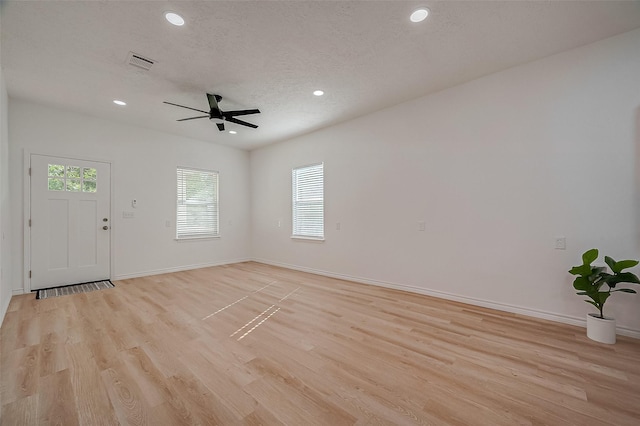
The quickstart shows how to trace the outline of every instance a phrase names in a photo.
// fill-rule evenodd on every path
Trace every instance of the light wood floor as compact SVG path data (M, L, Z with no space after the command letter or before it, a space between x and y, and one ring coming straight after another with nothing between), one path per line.
M306 425L397 424L460 425L640 425L640 341L621 336L616 346L603 345L587 340L583 329L392 290L358 284L252 263L239 264L116 282L115 289L43 300L27 294L13 298L1 329L1 425L77 424L90 425L273 424Z

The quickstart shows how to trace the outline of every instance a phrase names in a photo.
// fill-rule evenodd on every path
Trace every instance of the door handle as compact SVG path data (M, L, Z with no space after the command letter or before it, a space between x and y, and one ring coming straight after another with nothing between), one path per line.
M105 227L104 225L102 229L104 230L108 230L109 228L109 227L105 225Z

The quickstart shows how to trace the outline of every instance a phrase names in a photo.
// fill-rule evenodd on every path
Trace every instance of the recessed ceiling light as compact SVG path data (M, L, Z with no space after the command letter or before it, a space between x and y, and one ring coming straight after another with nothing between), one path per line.
M421 8L416 10L410 15L410 21L416 23L421 22L426 19L429 14L429 9L425 8Z
M125 106L127 105L126 102L119 100L113 100L113 103L120 106Z
M168 12L164 14L167 21L176 26L181 26L185 24L185 22L183 18L179 15L173 12Z
M234 130L230 130L229 133L232 134L237 134L237 131Z
M316 96L320 96L324 95L324 92L321 90L317 90L312 93Z

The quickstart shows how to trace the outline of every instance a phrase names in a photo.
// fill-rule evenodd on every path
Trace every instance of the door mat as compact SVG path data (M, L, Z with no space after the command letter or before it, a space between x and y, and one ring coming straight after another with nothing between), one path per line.
M106 289L115 287L113 283L109 280L102 280L99 281L77 284L44 289L37 290L36 299L43 299L67 295L91 292L92 291Z

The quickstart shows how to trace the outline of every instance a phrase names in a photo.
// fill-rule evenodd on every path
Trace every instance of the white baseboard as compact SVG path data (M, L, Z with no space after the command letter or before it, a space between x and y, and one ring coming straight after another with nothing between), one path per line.
M445 292L406 285L357 277L336 273L272 261L266 259L254 258L252 260L256 262L285 268L364 284L373 285L405 291L449 300L492 309L548 320L586 328L586 319L513 305L506 304L480 299L463 296ZM617 326L617 334L640 339L640 330Z
M242 259L224 261L189 265L145 271L127 274L122 274L116 275L111 278L113 281L129 279L162 274L178 272L209 267L245 262L252 260L248 258L244 258Z
M21 295L25 293L23 289L12 289L12 296Z

